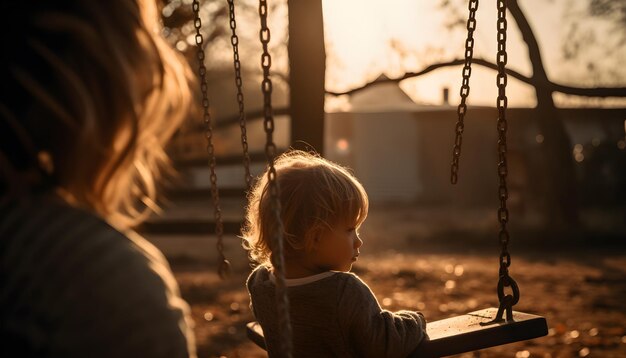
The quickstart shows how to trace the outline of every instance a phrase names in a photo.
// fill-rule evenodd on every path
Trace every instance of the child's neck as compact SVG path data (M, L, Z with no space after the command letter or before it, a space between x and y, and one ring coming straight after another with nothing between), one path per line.
M288 279L294 279L301 278L318 274L327 271L329 271L322 268L318 267L314 265L307 265L306 263L289 261L285 261L285 277Z

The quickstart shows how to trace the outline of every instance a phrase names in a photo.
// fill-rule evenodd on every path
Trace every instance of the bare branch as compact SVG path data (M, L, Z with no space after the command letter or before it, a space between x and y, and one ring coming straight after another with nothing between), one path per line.
M234 124L238 124L240 120L239 113L219 120L214 123L213 126L214 129L219 129L228 127ZM252 111L245 112L246 122L249 124L263 119L264 111L262 110L256 110ZM273 115L276 116L286 115L290 114L290 107L279 107L277 108L273 108ZM194 130L201 131L205 129L204 123L195 123L190 127Z
M449 62L439 63L430 65L418 72L409 72L399 77L390 79L386 78L369 82L362 86L346 91L340 92L326 91L326 94L337 96L353 94L373 85L384 83L397 83L406 79L421 76L441 68L457 66L464 64L464 59L457 59ZM511 69L507 69L507 74L523 82L530 83L530 79L527 77ZM486 60L482 59L474 59L472 62L476 64L496 70L497 69L497 65Z
M530 85L534 87L541 86L548 87L549 90L566 94L589 97L626 97L626 87L597 87L591 88L567 86L549 81L541 83L537 83L530 78L514 70L507 68L506 71L508 75L522 82ZM456 59L448 62L439 63L430 65L418 72L409 72L397 78L388 78L375 80L367 83L362 86L341 92L330 91L326 90L326 94L336 96L354 94L374 85L385 83L398 83L406 79L418 77L441 68L464 65L464 59ZM497 71L497 65L484 59L473 59L472 63L481 66Z
M552 90L556 92L572 95L587 97L600 97L604 98L609 97L626 97L626 87L591 87L593 88L577 87L567 86L551 82Z

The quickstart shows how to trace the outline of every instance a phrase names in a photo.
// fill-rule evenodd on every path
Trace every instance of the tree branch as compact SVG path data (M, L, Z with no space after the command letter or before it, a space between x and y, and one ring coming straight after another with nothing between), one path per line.
M573 95L591 97L626 97L626 87L600 87L590 88L567 86L548 81L540 83L536 83L530 78L514 70L507 68L506 74L524 83L534 86L543 86L547 87L552 91ZM448 62L434 64L430 65L418 72L408 72L401 76L396 78L376 80L367 83L362 86L341 92L338 92L326 90L326 94L336 96L354 94L374 85L385 83L397 83L407 79L421 76L441 68L464 65L464 59L456 59ZM481 66L497 71L497 65L484 59L472 59L472 63Z
M595 87L591 88L577 87L568 86L550 82L553 91L571 95L581 96L588 97L626 97L626 87Z
M218 129L226 128L234 124L238 124L240 122L240 118L239 113L219 120L213 123L213 129L217 130ZM248 124L260 120L264 119L264 110L256 110L252 111L245 112L246 122ZM273 108L272 112L274 116L290 115L290 107L279 107L277 108ZM196 123L191 126L191 129L199 131L206 130L206 126L202 123Z

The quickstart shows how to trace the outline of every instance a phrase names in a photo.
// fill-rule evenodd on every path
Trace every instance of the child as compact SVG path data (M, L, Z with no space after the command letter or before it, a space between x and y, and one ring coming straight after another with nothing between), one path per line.
M358 259L363 242L357 233L368 212L368 197L362 186L354 176L341 166L314 155L299 151L290 151L277 158L275 165L280 192L281 216L284 227L284 253L286 282L290 304L290 315L293 334L293 357L350 357L354 356L383 357L405 357L415 349L424 336L426 321L421 313L408 311L390 312L382 309L368 286L357 276L349 272ZM263 329L269 357L279 354L278 322L275 301L275 278L272 267L270 243L274 219L267 184L267 175L263 175L251 190L243 239L251 260L259 264L249 277L247 283L253 313Z

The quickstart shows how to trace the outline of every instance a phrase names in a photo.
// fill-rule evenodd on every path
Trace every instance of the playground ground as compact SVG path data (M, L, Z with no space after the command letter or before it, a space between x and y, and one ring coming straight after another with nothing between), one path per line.
M497 305L495 286L497 282L498 248L492 214L484 211L458 212L386 208L372 211L362 231L364 242L361 256L353 270L370 286L383 307L390 310L410 309L423 311L428 320L437 320ZM513 258L510 272L520 286L521 298L516 310L545 316L548 322L549 334L545 337L463 354L456 357L626 357L626 309L624 305L626 294L626 244L614 240L622 234L622 229L613 227L605 241L601 233L587 238L574 233L571 238L540 234L532 230L515 230L510 247ZM232 275L222 281L215 272L215 238L181 237L149 237L169 258L185 299L190 303L194 320L199 357L266 357L266 353L246 339L245 324L253 320L244 283L250 269L238 238L225 236L226 254L233 264ZM607 222L599 226L607 227L613 225Z

